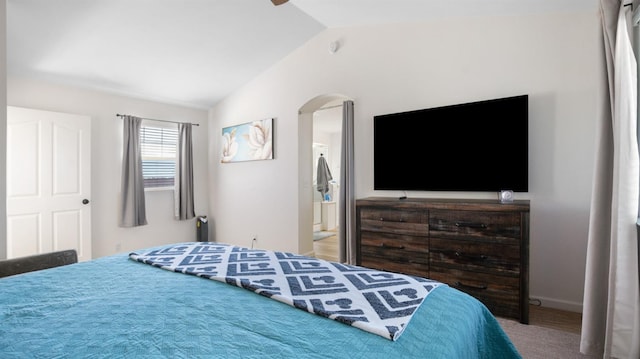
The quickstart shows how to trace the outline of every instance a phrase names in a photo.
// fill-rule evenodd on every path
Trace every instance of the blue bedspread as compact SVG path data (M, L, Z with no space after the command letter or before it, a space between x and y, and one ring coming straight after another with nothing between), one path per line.
M253 249L214 242L190 242L169 245L148 251L138 251L130 254L131 259L175 272L199 276L237 286L284 303L296 308L323 316L396 341L408 324L415 311L432 291L445 284L433 280L338 263L290 253Z
M0 358L368 358L520 358L519 354L490 312L477 300L455 289L443 286L429 295L418 309L401 338L394 341L353 328L326 318L311 314L227 284L161 270L128 259L127 255L121 254L61 267L0 279Z

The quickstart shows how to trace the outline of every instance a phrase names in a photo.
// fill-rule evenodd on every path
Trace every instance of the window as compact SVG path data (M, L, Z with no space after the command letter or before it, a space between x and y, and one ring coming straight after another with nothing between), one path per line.
M177 128L142 124L140 136L142 164L143 169L144 187L151 188L174 187L178 133Z

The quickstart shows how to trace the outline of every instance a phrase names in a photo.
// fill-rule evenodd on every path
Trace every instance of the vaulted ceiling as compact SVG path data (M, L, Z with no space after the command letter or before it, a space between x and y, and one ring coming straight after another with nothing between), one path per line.
M7 72L9 76L24 77L200 108L209 108L268 68L326 28L411 21L415 22L447 17L524 14L551 12L595 11L597 0L293 0L276 7L268 0L7 0Z

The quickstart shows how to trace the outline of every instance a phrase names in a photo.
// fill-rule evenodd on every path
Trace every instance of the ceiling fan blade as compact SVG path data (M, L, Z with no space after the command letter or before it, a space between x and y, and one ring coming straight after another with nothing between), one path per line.
M281 5L287 2L289 0L271 0L274 5L276 6Z

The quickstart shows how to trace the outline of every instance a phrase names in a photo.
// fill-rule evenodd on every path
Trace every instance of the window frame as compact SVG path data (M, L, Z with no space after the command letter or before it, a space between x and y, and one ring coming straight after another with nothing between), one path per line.
M163 132L168 130L175 132L175 147L168 152L173 152L174 156L172 157L164 157L162 156L154 157L158 160L165 160L168 158L172 158L174 166L172 182L171 184L154 186L149 184L146 177L144 180L144 188L145 192L150 191L160 191L175 190L175 181L177 160L178 144L178 131L177 124L162 121L146 120L146 119L142 121L140 132L140 140L141 156L143 167L143 179L145 176L145 169L144 162L149 160L149 156L144 156L149 153L145 150L146 144L152 141L144 141L143 137L147 128L159 129ZM165 143L159 144L161 153L165 148ZM165 134L160 134L162 138ZM172 143L169 139L168 143Z

